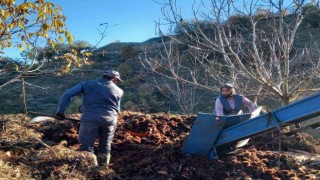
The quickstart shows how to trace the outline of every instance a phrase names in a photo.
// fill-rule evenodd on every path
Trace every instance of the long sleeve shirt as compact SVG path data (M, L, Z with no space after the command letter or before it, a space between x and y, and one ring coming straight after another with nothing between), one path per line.
M83 81L68 90L60 97L56 112L64 113L70 102L71 98L77 95L82 94L82 105L81 107L82 111L82 115L81 120L84 121L97 121L97 122L105 120L110 116L116 116L120 110L120 101L123 95L123 91L111 81L104 79L99 80Z
M221 116L219 115L224 115L223 108L223 106L219 98L217 98L215 102L215 110L216 115ZM253 112L256 108L255 104L251 102L248 98L244 97L243 96L243 101L244 105L248 107L251 113L252 112ZM235 102L234 98L230 99L228 98L227 100L233 110L235 107Z

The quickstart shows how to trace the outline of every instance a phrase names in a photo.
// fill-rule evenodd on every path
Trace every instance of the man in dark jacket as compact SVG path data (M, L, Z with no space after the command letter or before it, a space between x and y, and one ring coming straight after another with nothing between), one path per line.
M123 95L123 90L116 85L117 82L122 82L119 72L110 70L104 72L103 78L97 80L83 81L68 90L60 97L56 114L60 119L64 119L65 117L64 113L70 102L71 98L82 93L82 103L81 107L82 113L79 135L80 151L88 151L94 153L94 141L99 137L98 153L97 158L99 166L109 165L110 157L111 145L117 125L117 120L120 109L120 101Z

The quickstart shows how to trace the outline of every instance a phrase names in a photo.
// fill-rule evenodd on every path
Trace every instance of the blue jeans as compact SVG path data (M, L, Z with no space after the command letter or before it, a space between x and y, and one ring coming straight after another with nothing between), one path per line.
M102 122L90 122L84 121L86 122L81 122L80 127L78 140L80 144L80 151L89 151L93 153L94 143L97 137L98 139L99 137L98 154L103 154L110 153L111 149L111 144L115 133L117 120L113 120L115 121L106 122L108 121Z

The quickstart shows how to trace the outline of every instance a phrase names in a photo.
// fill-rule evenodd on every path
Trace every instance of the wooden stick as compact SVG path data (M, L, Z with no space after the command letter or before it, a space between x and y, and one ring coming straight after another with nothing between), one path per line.
M40 139L36 137L33 137L33 139L37 141L45 147L48 148L52 148L50 146L45 143Z
M22 85L22 91L23 99L24 109L24 113L27 114L27 108L26 101L25 86L24 78L21 79Z

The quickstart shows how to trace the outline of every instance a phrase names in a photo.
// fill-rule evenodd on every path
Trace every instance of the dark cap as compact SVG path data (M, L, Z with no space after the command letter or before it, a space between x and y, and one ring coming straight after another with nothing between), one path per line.
M121 78L120 79L120 75L118 71L108 70L103 73L104 75L116 78L120 81L123 82Z
M224 88L230 89L234 89L234 86L233 85L229 83L226 83L222 85L221 88L221 89Z
M226 83L222 85L220 89L220 91L221 93L223 88L227 88L227 89L231 90L232 93L231 94L232 96L235 92L235 88L232 84L228 83Z

